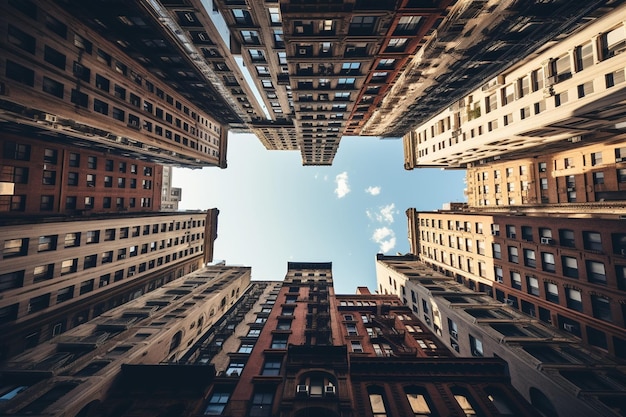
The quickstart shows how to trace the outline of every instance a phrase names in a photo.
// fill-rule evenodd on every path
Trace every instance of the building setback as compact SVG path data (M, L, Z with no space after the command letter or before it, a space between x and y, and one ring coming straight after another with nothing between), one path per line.
M84 217L37 217L18 219L6 218L0 228L2 254L0 260L0 331L4 334L0 357L4 359L87 321L118 305L201 267L212 260L217 223L217 208L206 212L192 212L173 214L146 213L99 215Z
M624 414L624 397L626 387L623 383L626 370L624 363L594 348L585 348L576 337L520 312L513 307L495 300L483 292L474 292L412 255L388 256L378 254L376 263L379 292L400 295L405 304L426 323L436 336L452 348L456 355L467 357L485 357L496 356L506 361L513 386L545 416L616 416Z

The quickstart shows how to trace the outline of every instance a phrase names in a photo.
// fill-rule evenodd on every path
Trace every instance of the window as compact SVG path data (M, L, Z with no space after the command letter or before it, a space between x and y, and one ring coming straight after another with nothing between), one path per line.
M570 247L575 247L575 237L574 232L573 230L565 229L559 229L559 237L561 246Z
M278 334L273 336L270 348L273 349L287 349L288 335L287 335Z
M509 246L508 248L508 252L509 262L516 263L516 264L519 263L518 249L517 247Z
M546 298L547 300L558 304L559 300L558 288L556 284L548 282L545 282Z
M351 341L351 346L352 352L358 353L362 353L363 352L363 348L360 341Z
M526 277L527 283L527 292L532 295L539 296L540 294L538 281L536 277L528 276Z
M517 272L510 271L510 275L511 279L511 284L513 288L521 290L522 286L521 275Z
M29 238L21 238L19 239L12 239L4 241L3 258L8 258L22 256L26 256L28 252Z
M546 252L541 252L542 258L542 267L543 271L555 273L553 272L556 272L555 259L554 254Z
M37 266L34 269L34 278L33 280L35 283L50 279L52 279L54 275L54 263L50 264Z
M426 389L419 387L406 387L405 390L406 397L408 401L412 411L414 417L428 417L433 415L431 410L430 401Z
M251 353L254 346L254 344L246 343L242 343L239 348L237 352L238 353L245 353L243 354Z
M40 199L40 210L45 211L52 211L54 207L54 196L50 195L42 195Z
M268 376L276 376L280 375L281 362L280 358L276 358L278 359L267 359L265 362L261 371L261 375Z
M621 25L616 28L604 34L601 39L602 43L602 55L603 59L609 58L623 51L626 47L626 31L625 26Z
M258 391L253 394L252 401L250 411L248 415L251 417L270 417L272 414L272 406L274 394L273 392L267 391Z
M355 324L346 324L347 332L348 336L357 336L358 334L357 329Z
M566 293L566 299L567 307L574 310L582 312L583 311L581 291L577 289L573 288L566 288L565 295Z
M90 231L86 232L86 238L85 240L86 244L98 243L99 242L100 232L99 230L93 230L95 231Z
M242 373L245 363L237 361L231 361L226 371L225 372L226 376L240 376Z
M278 320L277 326L276 329L279 330L290 330L291 328L291 320Z
M501 259L501 245L498 243L493 243L492 246L493 258L497 259Z
M78 260L79 259L75 258L74 259L70 259L62 261L61 266L61 270L60 275L62 276L68 274L73 273L77 271Z
M524 256L524 265L528 267L535 268L536 266L536 261L535 254L534 250L526 249L523 250Z
M470 346L471 350L472 356L478 357L482 357L484 355L482 341L479 339L471 335L469 335Z
M591 299L593 314L594 317L608 322L612 322L611 307L610 302L608 298L601 295L591 295Z
M216 387L211 396L204 411L203 415L221 415L223 412L228 402L231 393L227 391L218 387Z
M382 390L375 388L372 390L368 388L370 405L374 417L387 417L386 408Z
M583 231L583 236L584 248L588 250L597 251L603 251L602 243L601 234L597 232L587 231Z
M259 329L250 329L247 334L246 337L256 338L259 337L261 330Z
M29 301L27 313L31 314L43 310L49 306L50 298L50 293L32 298Z
M6 76L11 79L26 85L33 87L35 75L32 69L28 68L7 59L6 64Z
M590 260L586 261L587 274L589 282L606 285L606 275L604 263Z

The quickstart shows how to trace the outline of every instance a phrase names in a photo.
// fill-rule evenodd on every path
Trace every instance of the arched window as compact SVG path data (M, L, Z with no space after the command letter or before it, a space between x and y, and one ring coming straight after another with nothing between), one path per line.
M383 388L375 386L371 386L367 388L369 398L370 406L374 417L387 417L386 402L384 396L384 392Z
M437 415L425 388L416 386L405 387L404 391L412 411L414 417L433 417Z
M513 411L516 407L512 404L510 398L499 388L490 386L485 389L489 399L498 411L502 416L514 416L515 414Z
M547 396L537 388L531 387L529 391L531 403L543 416L549 417L558 416L557 412L553 405Z
M466 388L460 387L453 387L451 390L457 403L467 417L478 417L483 415L480 410L476 404L474 399Z
M170 352L174 351L180 344L182 339L182 331L178 331L172 338L170 346L169 351Z

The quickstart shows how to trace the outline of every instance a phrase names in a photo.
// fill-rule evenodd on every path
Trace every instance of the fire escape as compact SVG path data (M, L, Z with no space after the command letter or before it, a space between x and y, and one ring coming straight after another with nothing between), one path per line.
M311 345L328 345L332 344L331 335L328 290L327 283L321 282L314 282L309 284L309 297L308 297L305 334L306 340L306 344Z

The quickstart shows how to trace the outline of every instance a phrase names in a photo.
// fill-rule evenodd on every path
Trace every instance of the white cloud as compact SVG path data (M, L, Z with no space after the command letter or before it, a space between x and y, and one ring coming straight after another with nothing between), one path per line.
M381 187L379 186L369 186L366 190L365 188L365 192L373 196L379 195L381 191Z
M392 203L385 206L379 207L379 212L373 212L369 210L366 210L366 214L370 220L375 221L382 223L394 223L394 214L398 212L395 209L395 205L396 204Z
M334 191L338 198L343 198L344 196L350 192L350 190L348 182L348 173L344 171L336 176L335 181L337 186L335 190L336 191Z
M390 251L395 247L396 243L396 239L395 234L393 230L386 227L375 229L375 230L372 236L373 241L379 244L380 250L382 253L386 253Z

